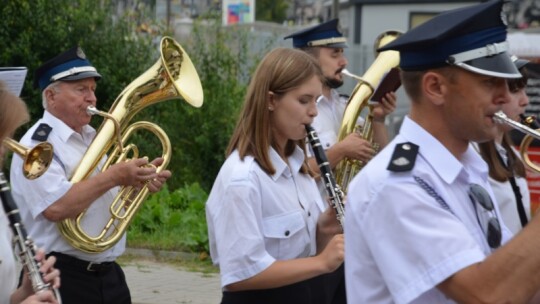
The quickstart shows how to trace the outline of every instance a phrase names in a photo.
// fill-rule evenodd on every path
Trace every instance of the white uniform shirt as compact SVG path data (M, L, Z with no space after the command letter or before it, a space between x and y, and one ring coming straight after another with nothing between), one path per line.
M522 226L518 212L515 194L511 185L510 181L502 182L489 178L495 196L505 225L515 234L519 232L522 228ZM530 194L526 178L517 176L515 177L516 185L518 186L521 193L523 206L528 220L530 218ZM496 143L497 151L506 163L507 160L506 150L500 145Z
M42 212L56 201L66 194L73 184L68 180L78 165L96 133L94 129L88 125L83 128L82 134L77 133L56 117L45 111L43 117L30 128L20 141L24 146L33 147L39 142L31 139L37 127L43 122L53 128L47 139L53 146L55 156L48 170L40 177L34 180L28 180L21 174L22 160L18 155L13 157L10 174L14 199L18 203L23 223L26 227L29 235L33 238L37 246L44 248L49 252L54 251L70 255L84 260L96 262L113 261L125 251L125 234L114 247L101 253L91 254L80 251L70 245L59 232L57 224L48 220L43 216ZM87 210L82 222L83 230L92 236L96 236L103 228L105 224L110 218L109 207L119 189L113 188L94 201ZM96 171L103 166L105 159L102 159Z
M11 295L15 291L19 276L17 269L13 252L12 239L12 231L8 219L5 214L3 208L0 208L0 304L9 304Z
M269 267L274 261L292 259L316 255L316 224L324 204L319 196L314 194L317 190L314 180L308 175L298 172L304 160L302 149L298 148L288 160L289 165L283 161L274 149L270 149L271 160L277 172L271 176L262 170L253 157L247 156L241 161L236 150L227 159L220 170L206 204L206 212L211 256L214 263L220 266L221 286L244 280L254 276Z
M341 97L336 90L331 90L331 98L329 99L323 95L319 98L317 106L318 114L315 118L311 126L315 129L321 142L322 146L325 150L329 148L337 142L339 130L342 122L344 112L347 105L347 99Z
M338 140L339 130L342 124L343 116L347 106L347 99L339 95L338 91L331 89L331 98L329 99L323 95L319 98L317 106L318 114L311 125L316 131L322 146L326 150L333 146ZM328 196L323 182L319 180L317 183L321 196L325 201ZM308 156L313 156L313 148L308 144L309 148L307 152ZM357 125L363 125L364 121L363 117L358 117Z
M468 266L483 260L491 251L477 217L473 204L467 194L471 183L479 184L493 196L488 180L488 166L471 146L458 161L439 141L406 116L399 133L394 140L373 159L364 168L352 181L349 188L345 225L345 249L347 297L350 303L454 303L435 287L450 276ZM420 147L413 170L405 172L392 172L387 169L396 144L411 142ZM452 212L443 208L440 203L415 181L414 176L422 178L448 205ZM503 233L502 244L510 239L511 234L501 221Z

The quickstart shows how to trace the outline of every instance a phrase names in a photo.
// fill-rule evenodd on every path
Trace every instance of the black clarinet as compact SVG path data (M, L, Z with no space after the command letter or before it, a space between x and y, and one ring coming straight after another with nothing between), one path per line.
M34 292L37 293L48 290L52 290L58 302L61 303L60 295L58 290L52 288L50 284L44 282L43 275L39 270L41 264L35 260L35 246L32 239L28 237L25 228L22 223L18 208L11 194L11 190L3 172L0 171L0 197L6 216L7 216L14 235L14 242L21 262L28 272L29 276Z
M321 178L324 183L326 192L329 197L330 202L336 213L337 218L343 230L344 226L344 215L343 192L340 187L336 182L325 152L322 146L315 130L310 125L306 125L307 137L312 149L321 173Z

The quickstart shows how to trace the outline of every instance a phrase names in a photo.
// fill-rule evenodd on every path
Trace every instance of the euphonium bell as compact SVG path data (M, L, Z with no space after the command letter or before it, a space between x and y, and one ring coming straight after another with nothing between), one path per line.
M161 140L163 164L155 169L158 173L165 169L171 159L171 146L168 136L159 126L149 122L141 121L128 125L135 114L147 106L164 101L183 98L186 102L195 107L200 107L203 102L203 90L196 69L185 51L175 40L169 37L164 37L160 44L160 58L151 68L146 71L125 88L116 99L108 113L102 112L94 108L86 109L91 114L98 114L106 118L69 181L73 183L86 179L96 168L100 160L107 154L107 161L101 170L105 171L113 164L128 160L128 152L134 158L139 158L138 148L133 144L126 144L133 131L144 129L151 132ZM68 219L61 221L58 225L60 232L72 246L86 252L93 253L101 252L110 248L119 241L126 230L135 213L149 194L148 188L145 184L140 190L133 187L121 187L119 192L110 206L110 218L99 235L89 235L80 225L85 213L84 211L74 219Z
M51 144L47 142L41 142L32 148L28 148L16 141L10 138L5 138L3 141L3 145L7 148L20 156L23 160L23 175L28 179L35 179L39 177L47 170L51 163L53 156L53 148Z
M384 77L391 69L399 65L399 54L397 51L389 50L380 53L367 71L360 77L350 73L344 69L343 74L354 78L359 81L349 98L347 106L345 110L341 126L338 135L338 141L340 141L353 132L360 132L363 139L368 141L373 144L372 113L373 105L368 102L370 98ZM365 164L357 160L345 158L336 166L336 181L341 187L343 192L347 192L348 185L352 179L360 170ZM402 33L395 31L388 31L382 33L375 42L375 50L389 43L397 38ZM368 114L360 131L357 129L356 125L359 115L367 108Z

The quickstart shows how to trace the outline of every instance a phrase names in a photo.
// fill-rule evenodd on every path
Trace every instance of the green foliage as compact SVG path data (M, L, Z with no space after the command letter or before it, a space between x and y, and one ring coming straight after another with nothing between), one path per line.
M289 1L283 0L256 0L256 14L255 16L257 21L264 21L282 23L286 19L287 15L287 10L289 6Z
M266 38L254 36L249 27L222 27L219 15L203 17L194 23L190 36L178 41L194 63L204 91L204 105L200 108L193 108L181 99L163 102L144 108L133 121L146 120L156 123L164 129L172 144L172 159L168 167L174 174L167 184L169 188L151 196L135 217L134 222L128 233L129 245L166 249L208 250L204 205L209 190L225 158L224 153L233 130L239 109L242 103L249 78L263 54L269 51L271 36L266 43L253 43ZM28 104L32 121L21 128L15 136L16 139L43 115L41 93L32 87L34 71L44 62L75 45L81 45L89 59L103 77L97 87L98 108L107 111L121 91L152 66L160 58L156 42L163 31L152 34L138 32L137 28L142 22L149 23L144 15L128 11L124 16L113 15L115 0L5 0L0 8L3 21L0 25L0 40L3 44L0 54L0 66L28 66L28 74L21 96ZM161 146L156 137L148 133L136 132L132 139L138 147L142 156L156 157L161 155ZM97 128L104 119L98 117L92 123Z
M45 61L76 45L80 45L92 63L97 67L104 79L98 83L98 103L101 108L108 108L123 88L147 66L155 56L155 48L150 37L134 34L135 24L126 16L115 20L112 16L112 1L78 0L6 0L0 8L3 21L0 25L0 41L4 41L0 55L0 66L28 66L28 75L21 95L29 107L33 122L42 115L41 96L39 90L32 87L34 70ZM22 128L22 132L32 124L29 124Z
M177 250L197 252L208 252L208 240L206 223L205 218L205 205L208 195L197 182L171 192L165 186L161 191L150 196L143 204L129 227L128 234L128 245L132 247L146 247L152 249L173 250Z
M268 50L268 46L264 46L260 53L250 50L249 39L249 29L232 27L222 28L219 17L195 22L191 35L187 41L179 41L186 51L196 67L204 92L204 105L200 108L195 108L190 106L185 102L177 100L163 103L148 108L142 115L145 119L159 122L168 135L173 146L173 160L169 166L175 178L168 182L172 189L179 188L182 184L198 181L204 189L209 190L224 160L224 153L233 130L239 110L243 100L249 76L254 69L262 53Z

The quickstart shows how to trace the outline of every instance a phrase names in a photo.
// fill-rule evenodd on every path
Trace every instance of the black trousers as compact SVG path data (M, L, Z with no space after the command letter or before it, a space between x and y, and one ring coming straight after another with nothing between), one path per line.
M96 265L90 263L61 253L51 252L49 255L55 256L57 260L54 267L61 271L61 286L59 290L63 304L131 304L131 297L124 273L120 266L115 262L104 263Z
M347 304L346 295L344 266L343 263L337 270L331 273L325 274L320 276L318 280L315 281L315 294L317 298L323 299L322 303L329 304Z
M339 269L332 273L319 276L308 280L277 288L270 289L229 292L224 291L221 304L289 304L346 304L344 272L343 264Z

